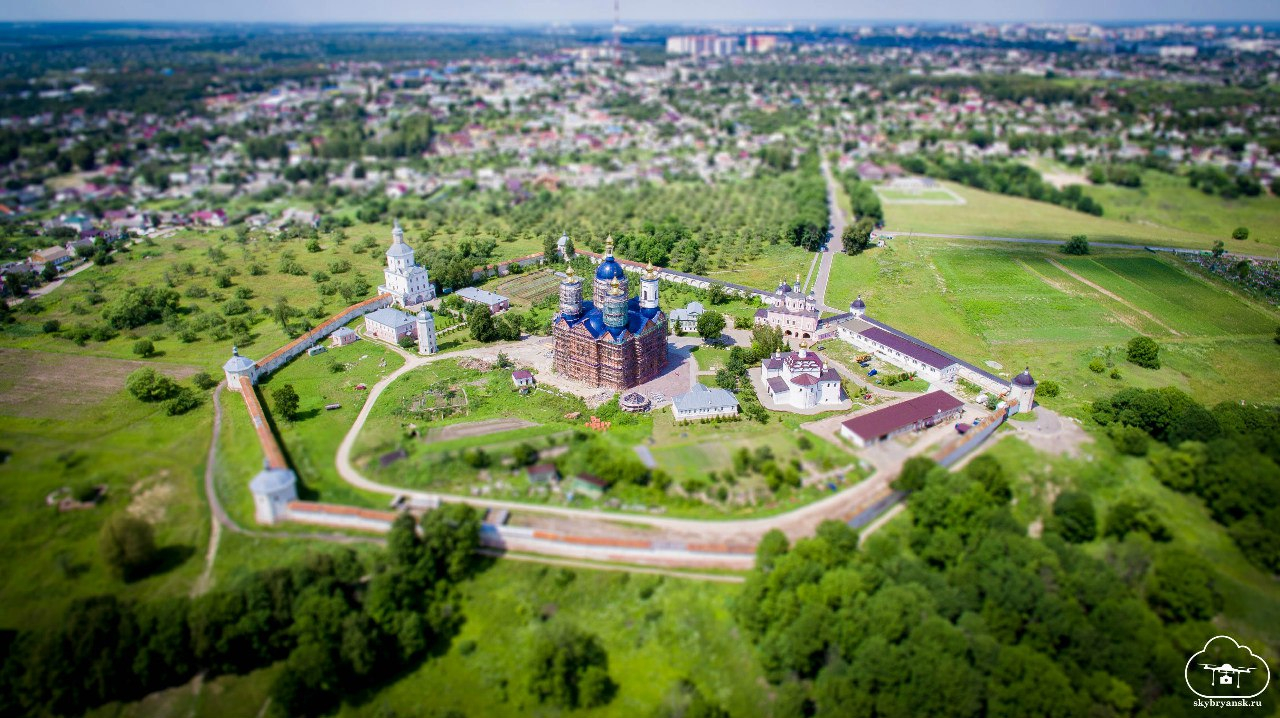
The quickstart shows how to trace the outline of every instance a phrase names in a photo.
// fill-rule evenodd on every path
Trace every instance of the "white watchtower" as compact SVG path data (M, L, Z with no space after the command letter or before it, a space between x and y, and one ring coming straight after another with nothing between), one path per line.
M1011 381L1010 399L1018 401L1018 412L1033 410L1035 390L1039 383L1030 375L1028 367Z
M239 355L237 347L233 346L232 357L223 366L228 388L234 391L240 391L241 387L240 377L248 377L251 383L255 381L256 363L249 358Z
M433 314L424 309L417 314L416 323L419 354L433 354L437 352L437 339Z
M284 519L288 513L288 504L297 500L297 477L290 468L272 468L265 458L263 468L251 481L249 487L253 496L255 508L255 519L262 524L273 525Z

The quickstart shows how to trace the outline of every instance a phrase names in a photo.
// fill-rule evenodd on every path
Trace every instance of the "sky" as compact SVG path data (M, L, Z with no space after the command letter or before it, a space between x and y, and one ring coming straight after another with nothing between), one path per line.
M1088 20L1101 22L1135 20L1280 20L1280 0L1045 0L915 0L904 2L845 0L622 0L622 23L723 21L730 22L811 21L994 21ZM612 22L612 0L216 0L0 0L0 21L47 20L133 20L321 23L331 22L500 23Z

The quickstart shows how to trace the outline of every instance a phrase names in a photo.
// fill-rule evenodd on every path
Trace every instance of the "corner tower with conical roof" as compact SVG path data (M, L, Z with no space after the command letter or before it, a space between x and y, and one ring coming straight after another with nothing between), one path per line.
M1011 385L1010 399L1017 401L1017 413L1023 411L1031 411L1034 406L1035 389L1039 385L1029 372L1029 366L1023 372L1013 378Z
M422 304L435 298L435 290L429 279L427 270L415 262L413 248L404 242L404 232L395 219L392 234L392 246L386 251L387 265L384 271L384 284L378 287L378 292L392 294L394 304L404 307Z
M252 360L239 354L238 347L232 346L232 356L223 366L228 389L235 391L241 391L240 377L247 377L252 384L256 378L256 363Z

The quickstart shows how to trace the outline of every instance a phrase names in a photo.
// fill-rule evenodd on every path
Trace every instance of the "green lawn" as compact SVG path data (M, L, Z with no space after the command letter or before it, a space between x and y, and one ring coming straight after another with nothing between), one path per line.
M913 233L952 234L1066 240L1072 235L1083 234L1093 241L1145 244L1210 250L1215 240L1226 240L1233 250L1268 256L1280 256L1280 199L1270 197L1232 202L1205 197L1195 190L1176 191L1172 188L1161 190L1156 197L1135 197L1131 202L1142 207L1142 211L1113 209L1107 194L1090 187L1089 193L1098 198L1107 210L1103 217L1096 217L1048 203L987 192L952 183L943 183L966 200L964 206L889 204L885 206L887 232L900 238ZM1166 220L1164 205L1186 203L1189 213L1215 209L1219 216L1211 223L1197 223L1181 212ZM1252 223L1255 233L1247 243L1232 242L1228 227ZM1114 192L1141 192L1115 189Z
M502 465L518 444L527 443L542 451L556 450L584 431L583 424L591 413L578 398L540 391L525 397L513 391L505 369L486 373L460 368L455 361L442 361L417 369L401 377L383 393L358 439L352 458L359 470L372 478L393 485L465 494L477 488L496 498L544 503L564 501L560 494L545 495L532 489L523 473ZM712 471L718 474L731 467L730 453L741 447L769 446L781 464L795 460L822 471L851 464L853 457L823 441L813 441L798 426L817 417L778 414L766 425L750 421L676 424L667 409L620 420L600 437L618 452L629 452L642 443L650 447L658 467L680 488L690 481L700 489ZM762 477L752 475L726 486L727 501L709 503L684 497L677 488L664 494L651 487L616 486L606 495L625 504L663 505L670 515L709 518L775 513L818 497L818 489L782 489L775 495L764 489ZM434 419L411 411L414 399L429 391L453 391L457 400L467 394L468 414ZM537 424L478 436L424 439L433 429L500 418L520 418ZM493 463L485 472L465 462L463 451L482 447ZM314 432L297 440L317 448L301 447L298 452L323 452L323 434ZM409 456L383 468L377 458L403 447ZM701 347L694 356L726 355L724 350ZM565 419L565 414L580 413L577 419ZM577 443L570 443L571 451L580 451ZM416 427L420 438L409 436Z
M285 383L293 385L300 398L298 417L292 422L273 417L288 458L301 480L301 492L305 498L333 503L355 504L384 509L388 500L385 496L365 493L350 486L337 473L335 459L338 446L364 405L369 391L354 388L361 383L370 388L384 376L402 366L405 359L398 353L378 341L362 340L314 357L302 355L267 378L258 388L267 411L272 412L272 393ZM335 374L330 367L335 364L344 367L344 371ZM341 405L337 410L325 410L325 406L336 403Z
M1208 403L1237 398L1280 400L1280 358L1273 337L1280 313L1215 281L1185 270L1177 258L1138 251L1098 250L1088 257L1069 257L1049 247L1000 245L956 240L898 238L889 248L872 250L856 257L836 256L827 301L841 307L861 293L871 315L981 367L991 359L1005 368L991 371L1011 377L1014 369L1029 365L1037 379L1054 379L1063 385L1062 397L1040 400L1052 407L1079 413L1086 402L1126 386L1178 386ZM1138 334L1150 335L1162 345L1162 369L1151 371L1126 363L1122 345ZM1121 372L1120 381L1086 369L1095 356L1107 359Z
M927 202L949 202L956 203L956 198L948 192L936 189L930 190L923 190L918 192L882 187L874 187L875 193L888 203L895 202L905 204L922 201Z
M218 238L232 233L184 231L170 238L157 240L154 246L136 245L130 253L117 254L115 264L91 268L67 280L63 286L36 303L40 313L31 315L25 304L18 314L23 323L5 330L3 345L55 352L133 359L133 343L140 338L151 338L159 355L149 361L191 364L214 374L228 357L236 339L230 331L219 339L212 329L199 332L197 341L186 343L179 340L176 323L189 324L200 311L229 320L242 319L249 325L249 336L238 341L242 354L258 360L288 342L290 337L266 313L282 297L293 309L318 312L306 318L313 324L350 304L340 293L324 297L310 273L321 270L330 276L329 282L350 283L358 274L366 280L371 290L356 299L368 298L382 279L383 253L381 247L357 254L354 239L339 245L329 237L322 239L320 253L307 252L302 240L253 240L244 246ZM104 304L129 286L170 285L182 297L174 326L155 324L121 332L116 338L79 347L59 334L44 334L40 328L46 320L57 319L65 329L79 324L99 325ZM223 310L239 288L251 292L246 313L228 317ZM308 274L298 277L277 271L287 251ZM215 286L215 275L231 269L238 271L229 288ZM329 263L344 260L353 267L344 273L329 274ZM252 277L248 266L257 263L268 273ZM227 259L211 260L208 250L217 248Z

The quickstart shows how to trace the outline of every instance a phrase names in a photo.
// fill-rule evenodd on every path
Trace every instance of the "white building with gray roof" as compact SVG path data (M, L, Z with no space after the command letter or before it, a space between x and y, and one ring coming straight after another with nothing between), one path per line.
M739 403L732 393L720 388L711 388L696 382L690 391L673 397L672 412L677 421L694 420L735 415L739 414Z

